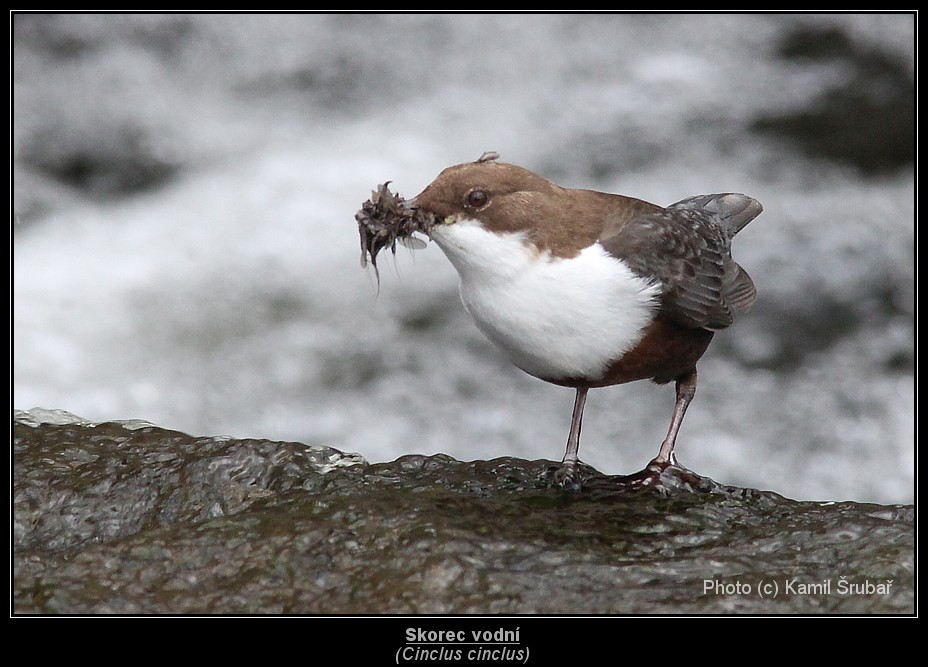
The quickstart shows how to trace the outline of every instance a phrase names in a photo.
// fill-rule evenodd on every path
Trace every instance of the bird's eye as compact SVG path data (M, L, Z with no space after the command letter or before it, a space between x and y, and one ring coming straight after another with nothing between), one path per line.
M466 204L471 207L477 209L481 208L487 204L489 200L489 194L486 190L480 189L476 189L469 192L466 197Z

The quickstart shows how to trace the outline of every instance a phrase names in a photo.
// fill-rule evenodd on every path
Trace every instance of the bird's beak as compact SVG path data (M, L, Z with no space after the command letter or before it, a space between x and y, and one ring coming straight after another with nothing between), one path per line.
M412 212L421 211L424 215L428 215L429 211L422 211L418 202L418 194L417 196L407 200L405 200L400 204L403 208L404 211L412 213ZM442 225L449 224L455 220L451 217L446 217L435 214L431 214L433 225Z

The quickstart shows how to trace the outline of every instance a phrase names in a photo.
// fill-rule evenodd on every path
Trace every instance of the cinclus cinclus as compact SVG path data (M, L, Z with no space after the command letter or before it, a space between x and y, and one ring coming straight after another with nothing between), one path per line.
M589 389L647 379L659 384L675 381L676 399L667 436L647 470L658 472L675 463L674 446L685 413L696 389L696 366L716 331L730 326L753 302L757 293L750 277L730 256L731 239L763 210L760 203L744 194L728 193L690 197L665 207L621 195L561 187L524 168L497 161L497 153L485 153L479 160L447 168L417 196L402 205L429 220L428 232L459 273L461 301L481 332L526 373L555 384L575 388L576 393L566 451L554 480L568 490L580 490L579 443L584 405Z

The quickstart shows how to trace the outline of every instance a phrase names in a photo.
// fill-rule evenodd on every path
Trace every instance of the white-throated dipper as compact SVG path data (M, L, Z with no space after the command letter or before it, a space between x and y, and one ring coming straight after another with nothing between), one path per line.
M461 300L482 333L505 352L517 367L540 379L577 390L565 456L554 478L566 489L579 490L578 452L582 417L588 389L648 379L660 384L676 382L676 401L667 435L649 469L660 470L675 462L674 446L684 415L696 389L696 366L716 331L727 327L750 307L757 293L750 277L730 256L731 239L763 210L759 202L743 194L727 193L691 197L665 207L621 195L561 187L522 167L496 161L498 154L488 153L475 162L448 167L407 206L435 217L430 233L459 273Z

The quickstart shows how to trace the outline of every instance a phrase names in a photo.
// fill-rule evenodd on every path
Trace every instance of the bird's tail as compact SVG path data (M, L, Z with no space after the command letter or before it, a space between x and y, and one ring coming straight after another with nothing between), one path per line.
M731 238L762 212L762 205L754 199L743 194L735 193L716 194L695 196L680 201L667 208L680 208L707 214L720 223ZM727 327L739 316L748 310L756 298L756 289L752 280L746 271L731 258L727 251L722 270L719 308L713 321L706 327L714 330Z
M673 204L669 208L684 208L702 211L710 214L725 225L732 236L736 234L761 213L763 208L760 202L746 195L738 193L720 193L722 194L701 195L687 198Z

